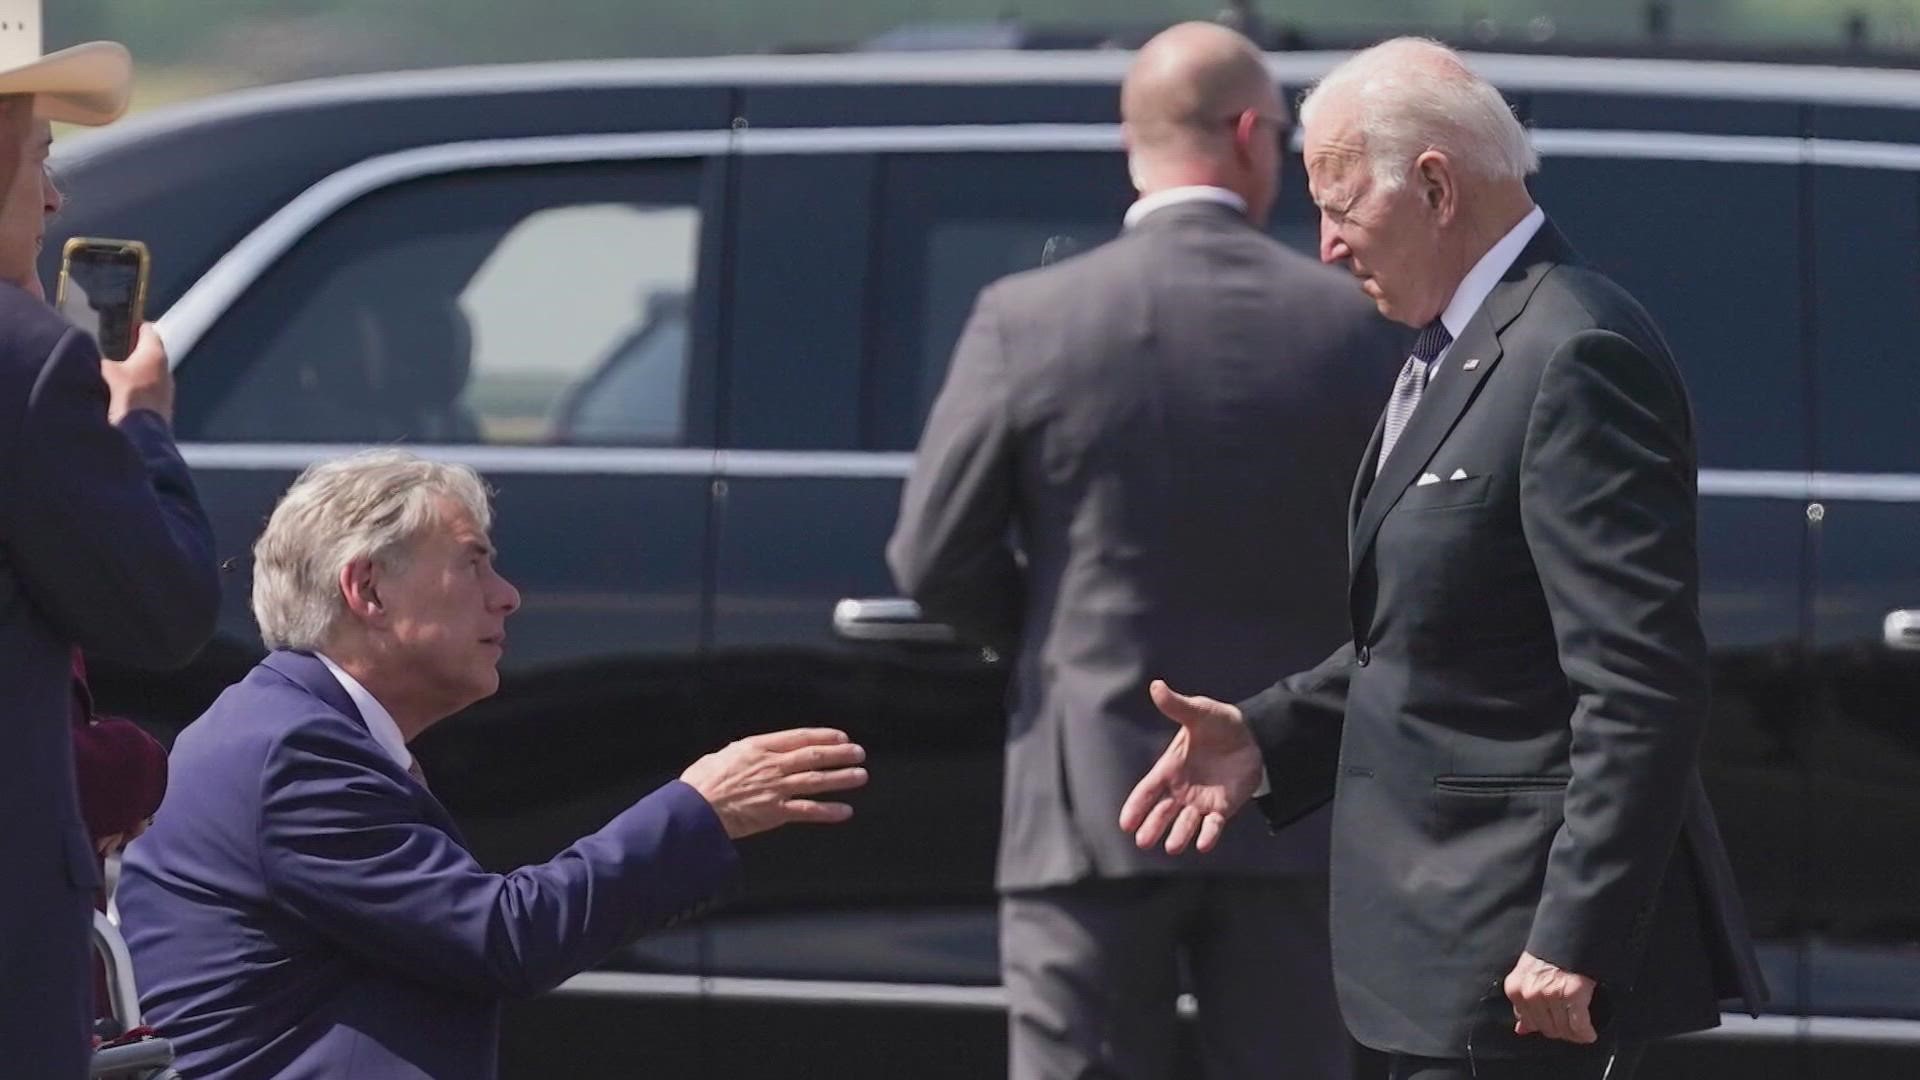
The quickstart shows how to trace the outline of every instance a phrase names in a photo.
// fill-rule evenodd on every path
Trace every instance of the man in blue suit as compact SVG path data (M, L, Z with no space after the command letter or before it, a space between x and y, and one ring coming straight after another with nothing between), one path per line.
M180 1071L199 1080L482 1080L495 1075L499 999L542 992L599 960L630 936L692 912L735 874L733 840L794 821L845 821L851 809L811 797L864 784L863 751L838 731L810 728L748 738L705 758L545 864L494 875L476 863L406 746L437 721L495 692L507 621L520 595L493 567L487 490L472 470L383 449L312 467L287 491L255 547L253 610L272 653L183 733L173 750L171 787L150 831L129 849L118 899L148 1018L175 1043Z
M0 822L0 1028L0 1070L5 1076L78 1080L87 1070L91 1009L87 935L98 872L76 798L70 722L73 647L137 667L170 667L190 660L213 632L219 597L211 533L169 429L174 391L165 353L149 329L128 361L103 364L94 343L52 311L39 296L33 262L43 234L45 119L104 124L124 108L130 64L122 47L99 42L40 57L37 12L15 4L0 22L0 339Z

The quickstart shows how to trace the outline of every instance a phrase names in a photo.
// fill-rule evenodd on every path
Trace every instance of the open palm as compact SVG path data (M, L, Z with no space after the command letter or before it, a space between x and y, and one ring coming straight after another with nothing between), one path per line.
M1180 727L1167 749L1129 796L1121 812L1120 828L1134 833L1136 844L1145 850L1165 839L1165 851L1178 855L1195 845L1202 852L1213 850L1228 818L1244 806L1257 788L1262 768L1260 753L1237 707L1210 698L1177 694L1163 681L1155 680L1149 689L1156 706Z

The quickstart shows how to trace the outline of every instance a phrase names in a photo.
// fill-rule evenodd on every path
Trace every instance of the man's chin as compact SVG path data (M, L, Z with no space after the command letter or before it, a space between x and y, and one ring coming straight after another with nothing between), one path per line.
M449 715L459 712L495 695L500 688L500 679L497 669L489 668L484 671L477 671L462 685L460 695L461 703L457 708L450 711Z

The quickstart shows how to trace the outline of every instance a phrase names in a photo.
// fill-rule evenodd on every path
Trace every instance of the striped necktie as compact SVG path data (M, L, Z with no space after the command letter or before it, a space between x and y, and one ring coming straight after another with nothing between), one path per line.
M1397 379L1388 404L1380 450L1376 464L1376 476L1382 468L1424 393L1431 364L1452 342L1452 336L1440 320L1435 319L1421 330L1415 341L1412 353Z

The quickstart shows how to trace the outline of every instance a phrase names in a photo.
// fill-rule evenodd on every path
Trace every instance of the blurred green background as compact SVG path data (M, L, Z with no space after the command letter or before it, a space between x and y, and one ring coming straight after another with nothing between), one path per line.
M1183 19L1215 17L1230 0L166 0L164 0L45 0L49 47L105 37L129 44L141 62L139 108L230 87L330 74L493 61L728 53L847 46L901 25L1017 20L1023 24L1137 31ZM1459 43L1556 45L1631 49L1648 40L1649 1L1665 10L1653 17L1670 45L1839 48L1849 44L1920 61L1920 0L1251 0L1267 24L1292 29L1304 40L1343 43L1400 32L1427 32Z

